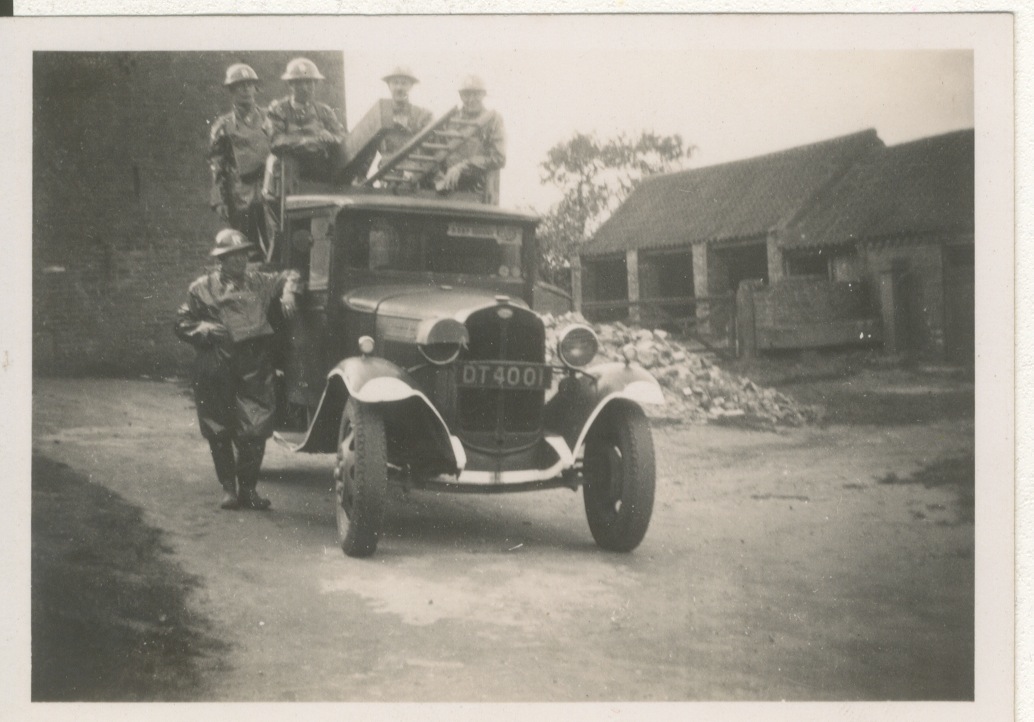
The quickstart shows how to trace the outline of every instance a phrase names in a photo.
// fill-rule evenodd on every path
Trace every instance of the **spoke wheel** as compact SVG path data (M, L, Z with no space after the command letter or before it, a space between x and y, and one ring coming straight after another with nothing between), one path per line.
M586 440L584 463L583 499L590 531L598 546L609 551L628 552L636 548L645 536L652 513L655 487L655 465L653 444L648 422L641 408L631 403L614 402L597 421Z
M339 430L337 460L334 476L335 506L339 544L346 555L353 557L368 557L374 553L382 530L387 491L386 437L383 418L377 408L348 399Z

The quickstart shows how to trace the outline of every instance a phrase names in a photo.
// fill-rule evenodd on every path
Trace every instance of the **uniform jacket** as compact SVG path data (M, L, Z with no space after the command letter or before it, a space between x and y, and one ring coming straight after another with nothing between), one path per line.
M461 112L458 117L467 120L477 119L479 126L473 136L451 153L446 160L446 168L464 160L481 171L498 170L505 166L506 158L506 142L504 125L501 115L494 110L486 109L474 119Z
M413 136L433 121L433 115L431 111L407 102L404 106L393 106L392 126L384 133L378 148L382 162L397 152Z
M241 114L237 108L218 118L211 127L208 156L212 177L212 188L210 202L213 208L219 205L224 205L235 210L242 210L258 200L264 166L270 151L269 140L264 128L266 117L265 111L256 105L249 114ZM228 196L232 193L232 206Z
M330 132L340 142L344 135L344 129L338 120L333 109L322 103L311 101L300 107L296 107L292 104L290 95L273 102L268 109L265 130L270 142L271 151L278 156L292 150L298 150L307 136L313 136L320 129Z
M280 273L271 273L248 269L240 285L224 277L218 269L196 279L190 286L187 302L178 310L175 331L178 337L199 348L236 343L253 338L273 334L273 329L268 318L269 307L286 286L297 288L300 282L298 271L291 270ZM226 332L224 340L197 335L200 322L208 322L220 325Z
M193 345L197 351L193 372L193 388L200 432L206 438L268 438L272 433L276 402L271 339L273 331L268 318L269 306L286 285L297 287L300 278L295 270L278 274L248 270L240 284L222 278L218 269L197 279L190 287L187 302L180 307L174 329L177 336ZM216 324L221 333L202 336L197 330L202 321Z
M444 163L443 172L461 162L466 161L468 166L462 171L456 190L473 192L481 196L482 202L499 205L499 171L506 163L506 144L504 127L501 115L495 111L486 109L480 115L476 116L479 126L471 137L448 155ZM461 112L459 117L467 120L476 119Z

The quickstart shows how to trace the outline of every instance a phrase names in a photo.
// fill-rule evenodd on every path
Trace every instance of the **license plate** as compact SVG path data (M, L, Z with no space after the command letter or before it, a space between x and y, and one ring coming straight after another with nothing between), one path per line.
M552 371L551 367L535 364L480 362L464 362L459 366L458 383L461 387L530 390L541 390L550 388Z

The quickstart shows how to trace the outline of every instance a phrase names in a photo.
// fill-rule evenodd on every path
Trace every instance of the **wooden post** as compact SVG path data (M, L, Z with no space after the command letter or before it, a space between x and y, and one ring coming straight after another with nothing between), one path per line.
M641 314L639 304L640 297L638 263L638 254L636 249L629 249L626 254L627 291L628 299L630 303L628 319L631 323L639 323L641 319Z
M897 314L895 292L895 271L890 269L880 272L878 280L878 289L880 310L882 319L884 352L888 354L896 354L899 350L900 342L896 320Z
M754 302L755 282L742 282L736 292L735 321L737 336L738 355L750 359L756 357L757 348L755 308Z
M573 303L573 310L581 314L582 308L582 266L579 255L575 255L571 260L571 288Z

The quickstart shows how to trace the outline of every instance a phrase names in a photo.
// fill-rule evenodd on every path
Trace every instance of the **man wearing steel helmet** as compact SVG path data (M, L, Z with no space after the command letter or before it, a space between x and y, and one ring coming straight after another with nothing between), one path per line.
M316 86L324 77L313 62L305 58L295 58L289 62L282 77L289 85L290 94L270 104L265 125L272 155L267 166L263 192L273 216L270 220L277 224L280 219L277 202L281 194L281 179L284 157L290 157L296 161L298 175L314 179L329 179L345 133L332 108L315 100Z
M279 296L279 309L287 319L294 315L300 279L297 271L269 273L248 269L247 257L252 245L239 230L225 229L216 236L216 243L210 255L218 260L219 268L200 277L190 285L187 302L180 307L174 327L176 335L193 346L197 353L194 366L193 388L200 431L209 444L218 480L224 491L220 505L222 509L246 508L263 510L269 508L270 501L258 495L256 488L267 439L272 435L275 406L274 372L271 359L273 330L269 316Z
M405 145L410 138L433 121L432 111L412 104L409 99L409 93L418 80L411 70L405 66L396 66L391 72L382 78L389 88L392 102L392 124L383 135L378 148L382 163Z
M255 103L259 77L249 65L238 63L227 68L224 83L232 98L233 106L232 110L216 119L211 128L208 156L212 177L211 205L230 226L245 233L254 245L264 248L268 243L261 189L265 164L270 151L269 140L264 131L265 111Z
M505 131L501 116L495 111L485 108L483 101L487 91L484 83L476 74L465 77L459 88L462 105L458 117L463 120L476 122L477 126L473 136L446 157L443 170L435 180L435 188L440 191L471 191L481 195L483 202L499 205L499 170L506 164Z

